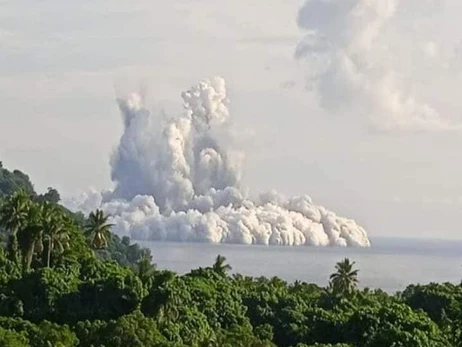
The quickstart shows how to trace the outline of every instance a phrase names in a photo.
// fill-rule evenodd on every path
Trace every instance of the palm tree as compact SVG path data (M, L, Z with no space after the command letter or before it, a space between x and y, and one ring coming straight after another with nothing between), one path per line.
M43 238L47 246L46 249L47 252L46 257L46 266L50 268L51 258L52 252L57 248L60 254L69 248L69 236L66 229L67 229L66 222L63 218L60 211L53 209L49 216L44 218L43 231Z
M109 216L105 216L102 210L97 209L95 212L90 213L86 227L86 231L91 240L91 244L94 248L99 249L106 247L107 243L111 236L110 230L113 224L108 223Z
M357 277L358 277L359 270L353 268L356 262L351 262L347 257L342 261L337 263L335 267L337 271L330 276L330 282L329 284L332 289L334 293L345 294L349 294L353 292L356 288L359 282Z
M228 264L226 262L226 257L219 255L216 258L215 262L212 267L213 270L219 274L224 275L226 275L227 272L232 270L232 267Z
M136 270L138 270L136 272L138 276L145 285L149 283L153 277L156 271L156 267L152 262L152 257L148 254L144 254L142 258L137 262Z
M14 262L19 263L19 248L17 234L27 223L27 216L30 203L30 199L26 192L22 190L15 193L5 200L0 209L0 225L9 231L10 233L8 241L8 258Z
M43 215L44 207L33 203L31 203L28 210L27 217L27 223L18 233L19 244L24 255L24 261L23 265L25 270L29 269L32 263L33 257L39 244L40 244L43 232Z
M69 237L66 231L65 215L55 206L47 201L41 204L30 203L28 208L25 226L18 232L18 238L20 247L24 256L24 270L30 269L33 259L35 254L42 254L44 250L44 242L46 242L46 266L50 267L51 254L56 247L62 254L68 246ZM45 257L42 255L42 261Z

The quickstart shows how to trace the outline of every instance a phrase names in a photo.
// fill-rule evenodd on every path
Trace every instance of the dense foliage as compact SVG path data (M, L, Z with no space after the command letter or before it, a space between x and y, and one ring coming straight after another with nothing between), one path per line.
M10 171L4 168L2 162L0 162L0 198L6 196L10 195L17 191L21 189L25 191L30 194L35 194L34 188L29 178L29 176L18 170Z
M149 251L111 234L108 219L101 211L96 211L87 219L69 212L50 199L39 199L26 185L6 190L0 206L0 223L5 242L0 249L0 346L68 347L77 346L134 346L153 346L306 347L450 347L462 346L462 286L451 284L412 285L401 293L391 295L379 290L358 289L359 273L354 263L346 259L336 265L327 288L302 282L288 283L278 278L253 278L231 273L225 257L219 256L211 267L197 269L181 276L169 271L158 270L154 267Z

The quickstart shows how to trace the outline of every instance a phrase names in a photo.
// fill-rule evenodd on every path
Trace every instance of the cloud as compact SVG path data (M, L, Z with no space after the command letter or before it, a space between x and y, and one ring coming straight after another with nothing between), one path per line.
M115 225L114 231L120 235L128 235L135 239L222 243L287 245L340 246L366 247L370 245L366 231L352 220L341 217L321 206L314 205L308 196L283 197L275 192L263 194L257 200L249 198L241 188L241 163L244 155L233 150L232 145L235 141L231 125L226 86L223 78L217 77L200 82L182 94L184 112L160 122L144 105L143 99L139 94L133 93L117 101L123 117L124 131L111 162L114 190L100 194L94 191L68 203L68 207L86 212L99 206L110 214Z
M406 71L398 70L400 60L405 63L408 52L393 51L393 47L384 33L390 31L390 25L397 25L394 21L400 6L400 0L346 0L342 1L320 0L307 0L298 15L298 26L308 32L296 49L296 57L305 60L308 64L308 81L319 96L321 105L330 112L336 113L355 114L364 118L379 131L401 131L458 130L462 129L461 123L445 117L432 104L413 94L410 87L413 84L405 79ZM439 50L437 44L430 39L421 44L421 51L427 58L438 60ZM428 2L427 6L434 6L434 2ZM411 46L416 43L411 41L406 45ZM399 64L394 64L395 59Z

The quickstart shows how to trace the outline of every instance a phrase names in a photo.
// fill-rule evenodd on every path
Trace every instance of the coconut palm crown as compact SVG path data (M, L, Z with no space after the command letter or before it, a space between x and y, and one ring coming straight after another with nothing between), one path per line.
M330 285L335 293L342 294L349 294L353 292L356 288L359 282L358 277L359 270L354 269L355 262L351 262L347 257L342 261L337 263L335 267L337 271L330 276Z
M213 270L218 273L222 275L226 275L227 272L232 270L232 267L228 264L226 262L226 257L222 256L223 255L218 255L216 258L215 262L212 267Z
M98 209L95 211L90 213L86 226L86 230L87 234L90 238L90 242L92 246L97 249L101 249L106 247L111 236L110 228L114 225L108 222L110 215L104 215L104 211Z

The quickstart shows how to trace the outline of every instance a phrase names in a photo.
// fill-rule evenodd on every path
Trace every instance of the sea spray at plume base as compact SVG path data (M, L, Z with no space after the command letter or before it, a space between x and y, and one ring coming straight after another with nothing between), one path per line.
M242 154L232 151L228 143L233 141L220 141L223 137L229 135L229 113L225 82L222 78L217 77L201 82L182 94L185 111L156 128L151 127L154 116L143 105L140 95L132 94L127 98L117 100L124 119L124 132L111 161L112 173L115 189L98 196L97 192L88 193L84 202L68 206L86 212L98 206L111 215L114 232L140 240L158 240L194 242L281 245L345 246L370 247L366 231L352 220L340 217L323 207L315 205L308 196L299 196L286 199L275 192L263 194L255 201L246 196L240 188Z

